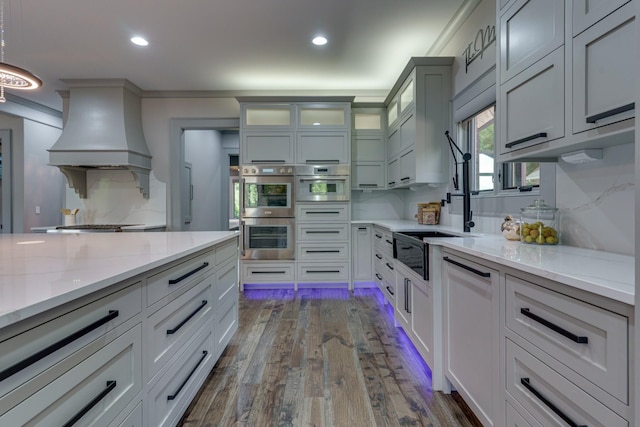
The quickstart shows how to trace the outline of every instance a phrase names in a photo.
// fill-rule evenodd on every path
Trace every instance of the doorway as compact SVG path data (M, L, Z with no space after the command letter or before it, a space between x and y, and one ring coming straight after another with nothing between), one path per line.
M230 184L229 169L230 155L239 155L239 119L171 119L170 180L167 196L167 230L176 231L210 229L227 230L230 217L230 202L227 192ZM212 141L215 134L219 134L219 145L212 155L198 156L198 145L207 140ZM186 162L191 163L191 184L187 183L184 171ZM189 223L185 223L189 213L185 202L191 195L192 190L193 194ZM192 150L191 145L193 140L197 140ZM197 220L203 221L198 225ZM189 131L203 131L191 133Z

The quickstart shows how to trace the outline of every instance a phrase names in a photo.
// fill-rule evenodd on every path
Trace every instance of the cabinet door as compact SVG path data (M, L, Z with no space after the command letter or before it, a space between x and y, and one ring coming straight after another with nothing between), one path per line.
M415 109L406 114L408 114L403 120L400 126L400 133L401 145L400 149L404 150L415 145L416 141L416 120Z
M411 279L406 276L400 269L400 266L396 275L395 276L396 289L395 302L395 316L407 334L411 334L410 326L411 322L410 299L410 295Z
M572 0L572 34L574 37L609 14L624 4L630 2L630 0Z
M499 146L502 153L523 148L564 137L564 118L565 114L564 93L564 48L560 48L500 87L500 104L496 110L499 115L500 130L499 134L500 142Z
M241 107L241 124L242 128L247 129L266 128L270 129L283 128L293 129L295 126L295 109L293 104L254 104L243 104Z
M297 163L316 164L339 163L349 163L351 147L348 132L298 132L297 139Z
M635 67L635 57L631 53L636 50L634 5L630 3L588 29L573 40L573 134L623 120L635 117L635 92L629 89L634 87L636 78Z
M500 83L504 83L562 45L564 41L564 2L556 0L519 0L514 3L500 19Z
M399 161L399 170L400 176L399 178L400 184L408 184L414 182L416 177L416 164L415 153L413 149L405 152L400 156Z
M495 410L497 403L494 393L499 389L499 303L498 272L479 263L444 252L443 260L444 310L444 357L445 375L459 392L466 402L484 425L495 425L498 415Z
M397 128L393 129L389 135L387 143L387 158L393 157L398 154L401 150L402 146L401 135L401 131L400 127L395 127Z
M299 114L298 123L299 128L325 128L348 128L349 125L350 107L346 105L342 106L336 105L301 105L298 110Z
M362 163L354 164L352 168L352 189L380 189L385 187L385 171L384 162L372 163Z
M294 133L286 131L278 132L252 132L242 131L241 156L241 163L245 164L258 163L283 163L290 164L294 162Z
M430 367L434 367L433 347L434 341L433 294L431 285L427 282L413 280L411 284L411 299L410 303L411 315L411 331L413 332L414 344Z
M385 160L385 143L384 136L381 134L366 135L360 134L354 135L352 146L352 162L380 162Z
M387 185L390 189L400 184L400 157L395 157L388 162L387 168L388 176L387 181Z
M371 281L373 274L373 264L372 249L373 245L372 234L372 225L360 225L356 226L352 226L352 281Z

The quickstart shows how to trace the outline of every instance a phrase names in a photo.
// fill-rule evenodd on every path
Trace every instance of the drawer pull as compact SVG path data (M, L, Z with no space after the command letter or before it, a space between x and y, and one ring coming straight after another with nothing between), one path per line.
M544 138L548 137L546 132L542 132L535 134L506 144L505 145L506 148L510 148L516 145L517 145L536 139L540 138Z
M335 214L337 215L341 213L338 211L310 211L304 213L308 215L319 214Z
M329 163L333 164L336 163L340 163L340 160L332 159L308 159L304 162L307 164L322 164Z
M552 403L548 400L537 390L530 384L530 379L525 377L521 379L521 384L535 396L550 409L557 415L565 421L569 426L574 427L588 427L585 425L579 425L572 420L558 408Z
M254 270L256 271L252 271L252 274L284 274L287 272L285 271L260 271Z
M386 286L386 288L389 294L393 296L395 295L394 293L389 286Z
M340 250L306 250L307 253L340 253Z
M307 270L306 272L309 274L318 273L340 273L340 270Z
M358 227L358 230L366 231L367 229L367 227Z
M390 181L392 182L388 182L388 186L390 186L395 185L395 181Z
M200 306L197 308L190 314L178 324L178 325L171 329L167 329L166 334L169 335L176 333L179 329L183 326L194 316L202 309L208 304L207 300L203 300Z
M378 185L376 184L371 184L361 183L357 185L360 187L378 187Z
M482 277L488 278L492 275L488 272L484 272L468 266L461 263L450 258L445 256L443 259L448 262L473 273Z
M401 178L401 181L406 181L411 179L411 177L405 177Z
M308 234L338 234L341 232L338 230L306 230L305 232Z
M190 372L183 382L182 382L178 388L172 395L168 395L166 399L170 401L175 399L179 394L191 377L208 355L208 351L204 350L201 358Z
M388 263L386 263L386 265L390 270L394 270L394 267Z
M378 254L375 254L375 257L380 260L381 260L384 258Z
M629 111L635 109L635 103L633 102L626 105L619 107L597 114L590 116L586 118L586 123L595 123L600 120L609 117Z
M285 163L285 160L252 160L251 162L252 164L273 163Z
M588 337L584 336L578 336L555 324L535 314L531 313L529 308L521 308L520 312L525 316L541 324L554 331L575 342L581 344L588 344Z
M43 349L12 366L0 372L0 381L4 380L44 358L103 325L116 318L120 313L116 310L110 310L108 315L83 328L55 343Z
M375 237L380 239L381 237L382 239L382 235L378 234L375 234Z
M68 421L62 427L71 427L77 422L88 412L96 405L108 394L116 387L116 381L107 381L105 389L99 394L94 398L90 402Z
M389 245L393 245L393 242L387 239L385 239L386 243L391 244Z
M375 275L378 280L382 280L383 278L380 274L376 273Z
M189 272L178 278L174 279L170 279L168 283L171 285L176 284L185 279L205 268L210 264L208 262L204 262L203 265L200 266Z

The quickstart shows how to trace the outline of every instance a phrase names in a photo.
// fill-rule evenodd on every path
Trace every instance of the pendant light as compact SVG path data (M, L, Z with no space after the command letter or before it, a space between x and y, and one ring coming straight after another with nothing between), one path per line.
M0 102L7 102L4 93L5 87L10 89L29 90L37 89L42 85L42 81L36 76L28 71L16 66L8 64L4 62L4 50L5 46L4 35L4 1L0 0Z

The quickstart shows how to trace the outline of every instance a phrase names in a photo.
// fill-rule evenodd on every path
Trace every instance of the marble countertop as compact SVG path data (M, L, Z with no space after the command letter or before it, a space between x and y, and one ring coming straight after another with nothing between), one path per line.
M13 234L0 234L0 327L6 326L109 286L167 263L215 245L238 235L236 231L206 232L129 233Z
M122 227L123 231L150 231L158 229L162 230L166 229L166 224L139 224L135 225L126 226ZM54 230L61 225L57 226L46 226L32 227L29 229L33 232L38 232L45 233L49 230Z
M352 224L372 224L382 226L394 231L438 230L461 236L453 238L425 238L427 243L446 247L519 270L552 280L630 305L635 305L635 257L588 249L559 245L531 245L505 239L501 234L464 233L460 230L451 227L435 225L427 226L418 224L414 221L392 220L363 220L361 221L352 221Z

